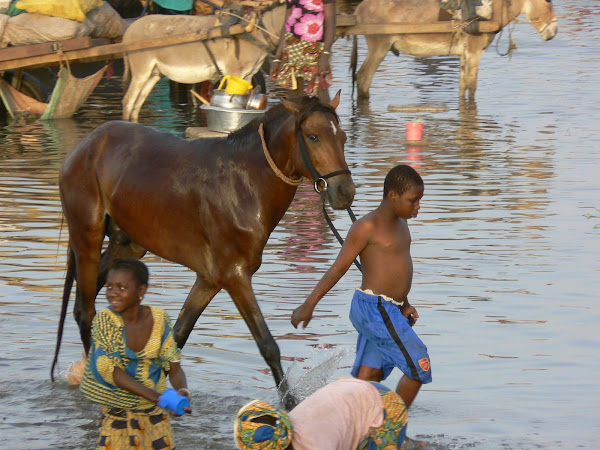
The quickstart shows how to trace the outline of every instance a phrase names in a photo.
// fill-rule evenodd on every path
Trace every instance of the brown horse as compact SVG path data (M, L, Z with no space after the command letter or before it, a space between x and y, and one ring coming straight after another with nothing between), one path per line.
M459 95L462 100L468 91L469 100L474 100L479 66L483 53L493 41L496 33L484 33L473 35L460 31L456 33L422 34L406 34L366 35L369 50L367 56L356 76L358 96L364 98L369 97L369 89L374 75L389 50L397 55L401 52L415 56L426 57L442 55L460 55L460 70ZM440 0L364 0L356 9L357 24L380 24L401 22L424 23L437 21L440 11ZM503 28L523 13L526 16L544 40L551 40L557 33L557 20L550 0L493 0L493 19ZM356 50L356 37L353 46ZM356 65L356 56L352 60Z
M175 324L175 336L179 347L183 347L199 317L214 296L223 288L227 291L247 324L278 385L286 390L279 349L266 324L252 289L251 278L261 265L262 253L270 234L283 216L291 202L301 179L319 177L333 209L346 209L354 199L355 187L344 157L345 132L341 128L335 110L339 103L339 92L329 105L321 104L316 98L304 97L295 102L287 101L268 110L265 115L226 137L184 140L165 132L130 122L112 121L97 128L82 140L66 157L59 176L61 201L69 232L69 256L53 371L57 360L67 306L74 278L77 282L74 313L86 353L90 346L90 328L95 312L95 299L104 282L112 259L118 257L141 257L148 251L194 270L197 277ZM108 248L101 254L104 236L109 238Z

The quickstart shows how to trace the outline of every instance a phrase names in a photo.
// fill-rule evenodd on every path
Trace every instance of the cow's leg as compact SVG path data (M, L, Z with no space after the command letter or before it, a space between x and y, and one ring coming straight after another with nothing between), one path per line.
M258 304L251 286L251 280L249 276L240 275L231 280L226 284L225 288L231 296L235 304L246 323L258 347L261 354L270 368L286 407L291 408L295 406L296 400L290 395L288 387L281 364L280 351L276 342L267 326Z
M368 45L368 51L367 56L361 67L356 74L357 89L358 97L361 98L369 98L369 90L374 74L390 49L393 42L393 39L388 38L388 36L376 36L374 37L366 37Z
M134 122L138 122L139 113L146 99L151 92L156 83L160 80L162 76L158 70L159 69L154 68L151 74L144 84L140 91L134 104L132 109L131 114L130 120Z
M179 348L183 348L196 322L206 307L214 297L221 289L221 287L208 283L198 275L196 281L189 294L180 312L174 328L175 335L175 339Z

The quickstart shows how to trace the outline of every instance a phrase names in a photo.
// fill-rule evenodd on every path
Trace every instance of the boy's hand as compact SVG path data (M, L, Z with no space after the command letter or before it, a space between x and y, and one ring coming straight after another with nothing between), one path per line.
M409 304L407 299L401 308L401 311L403 315L408 319L411 314L413 317L414 324L415 323L419 317L419 315L415 307Z
M313 308L305 304L304 304L299 307L295 309L292 315L291 322L296 329L299 323L303 322L302 328L305 329L312 318Z

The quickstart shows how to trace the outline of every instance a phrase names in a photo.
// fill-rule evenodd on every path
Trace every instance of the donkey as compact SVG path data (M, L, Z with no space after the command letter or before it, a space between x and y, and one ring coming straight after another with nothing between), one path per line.
M370 86L375 73L389 50L397 55L401 52L415 56L425 57L443 55L460 55L460 69L459 96L463 100L468 90L468 100L474 100L479 66L483 52L491 45L496 33L483 33L472 35L465 32L455 33L421 34L405 34L367 35L368 54L356 76L358 98L368 98ZM377 24L403 22L420 23L434 22L438 20L440 9L440 0L364 0L355 10L357 24ZM544 40L551 40L557 33L557 19L550 0L493 0L493 19L503 28L520 15L525 14ZM355 36L353 48L353 71L356 66L356 53L357 41Z
M250 32L228 38L221 38L159 48L130 52L125 57L125 82L130 74L131 80L123 100L123 119L137 122L141 107L157 82L164 76L178 83L192 84L214 79L227 74L250 80L260 69L267 55L276 48L286 15L286 5L275 2L261 13L260 25ZM218 25L218 17L214 15L197 16L181 15L148 15L131 24L121 40L125 44L133 41L211 29Z

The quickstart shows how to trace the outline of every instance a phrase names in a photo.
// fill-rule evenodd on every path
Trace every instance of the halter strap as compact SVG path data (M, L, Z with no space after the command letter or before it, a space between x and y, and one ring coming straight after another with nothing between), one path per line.
M293 179L288 177L280 171L271 157L268 150L264 135L264 127L262 122L259 126L258 132L261 138L262 145L265 156L269 165L278 178L279 178L287 184L293 186L298 186L302 182L303 178L297 179Z
M334 111L327 107L320 105L307 111L298 119L296 129L297 127L297 139L299 143L302 157L306 167L309 172L314 183L314 188L316 192L320 193L319 184L320 180L324 183L324 187L323 191L327 190L327 179L342 174L351 174L350 169L343 169L323 175L319 175L310 158L308 152L304 138L302 134L301 127L302 123L307 119L310 114L317 111L327 112L332 114L339 120Z

